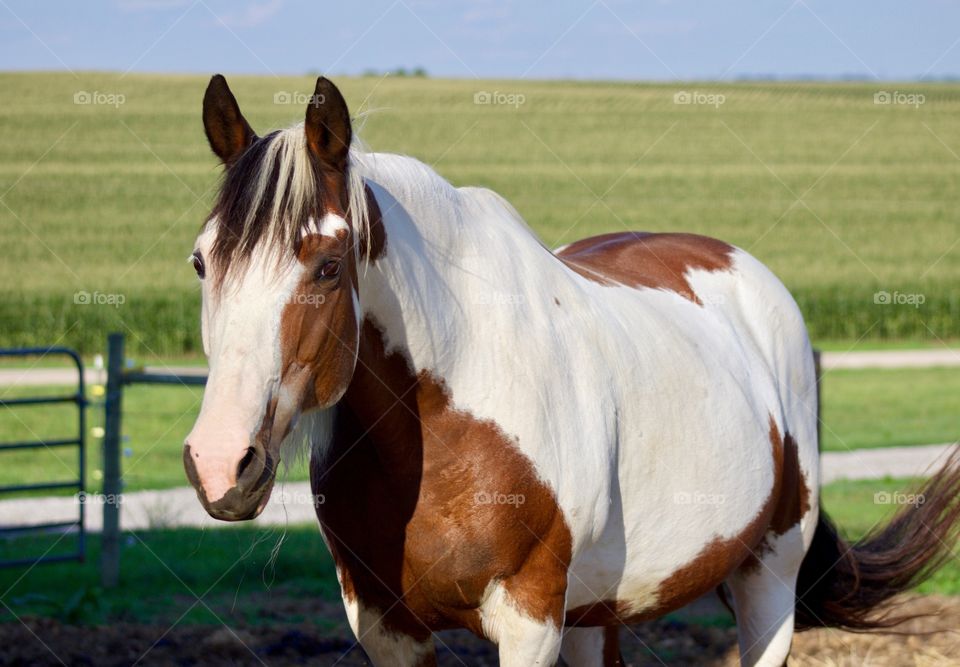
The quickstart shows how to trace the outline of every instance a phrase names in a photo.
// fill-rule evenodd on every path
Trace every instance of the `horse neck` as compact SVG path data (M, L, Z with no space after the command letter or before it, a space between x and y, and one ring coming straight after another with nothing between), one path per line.
M569 272L530 231L510 205L493 192L471 188L454 188L423 164L409 158L385 155L367 180L377 197L386 237L385 252L360 274L360 299L364 316L382 330L388 350L399 350L412 361L414 369L451 369L451 363L479 352L494 340L479 333L494 333L501 344L511 336L526 335L548 315L542 304L552 304L556 284L571 285Z

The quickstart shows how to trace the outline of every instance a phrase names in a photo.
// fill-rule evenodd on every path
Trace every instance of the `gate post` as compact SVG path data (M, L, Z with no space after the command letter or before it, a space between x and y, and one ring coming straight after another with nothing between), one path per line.
M119 507L122 490L121 485L120 460L121 420L123 381L124 335L119 332L108 335L108 353L103 450L103 523L101 539L101 583L106 589L117 585L119 578Z

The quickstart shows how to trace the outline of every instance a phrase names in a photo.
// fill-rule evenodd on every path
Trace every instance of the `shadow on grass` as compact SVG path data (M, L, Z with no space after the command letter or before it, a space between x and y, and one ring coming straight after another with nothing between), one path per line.
M111 590L100 587L99 559L100 535L89 535L86 561L0 569L0 623L24 616L46 616L74 624L92 625L118 621L145 623L183 622L218 623L223 614L255 624L264 599L273 596L340 603L340 594L332 561L315 525L300 525L286 528L238 526L212 530L190 529L126 531L122 534L120 584ZM7 539L0 542L0 559L70 551L75 536L45 535Z

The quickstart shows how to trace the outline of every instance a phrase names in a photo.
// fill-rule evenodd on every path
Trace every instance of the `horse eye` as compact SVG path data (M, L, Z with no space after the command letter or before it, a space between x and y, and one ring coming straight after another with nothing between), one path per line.
M199 278L202 279L205 277L205 268L202 256L199 252L192 254L192 260L193 266Z
M317 279L329 279L337 277L340 273L341 269L341 263L336 260L330 260L323 263L319 268L316 274Z

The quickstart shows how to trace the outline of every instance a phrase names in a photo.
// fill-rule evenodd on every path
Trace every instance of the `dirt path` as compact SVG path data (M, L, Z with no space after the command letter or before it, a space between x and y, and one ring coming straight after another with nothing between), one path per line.
M345 627L340 606L274 598L260 607L263 623L253 626L224 619L228 625L215 627L120 624L107 627L70 626L48 619L25 619L24 623L0 623L0 665L132 665L139 660L142 665L223 665L280 666L304 664L351 667L370 664ZM937 633L924 636L857 635L831 630L816 630L797 635L790 665L801 667L921 667L960 665L960 602L949 598L923 597L910 600L906 608L916 612L947 611L936 619L913 622L908 629ZM733 627L703 627L680 621L662 620L621 629L621 645L628 666L706 665L720 667L736 665L736 633ZM437 634L438 662L442 667L498 665L494 646L462 630ZM282 619L304 615L316 620L310 623L287 623Z

